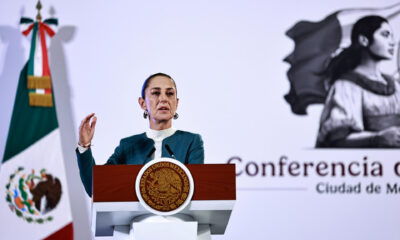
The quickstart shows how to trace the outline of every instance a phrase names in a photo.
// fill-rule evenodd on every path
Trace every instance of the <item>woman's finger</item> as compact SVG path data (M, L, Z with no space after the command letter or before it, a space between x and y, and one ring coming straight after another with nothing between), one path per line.
M88 115L82 120L81 125L83 125L89 123L91 118L96 114L94 113L92 113Z
M91 123L90 127L94 130L97 120L97 118L98 117L94 116Z
M84 123L88 123L90 120L95 114L96 113L92 113L88 115L82 120Z

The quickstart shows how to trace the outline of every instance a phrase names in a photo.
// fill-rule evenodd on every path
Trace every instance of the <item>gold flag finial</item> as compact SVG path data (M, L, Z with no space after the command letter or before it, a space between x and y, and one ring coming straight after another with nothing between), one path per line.
M40 11L42 7L40 0L38 0L38 2L36 6L36 7L38 11L36 18L36 19L39 23L42 19L40 12Z

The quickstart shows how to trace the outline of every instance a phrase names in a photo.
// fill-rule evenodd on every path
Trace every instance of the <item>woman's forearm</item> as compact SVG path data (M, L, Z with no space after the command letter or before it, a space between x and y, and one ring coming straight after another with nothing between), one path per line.
M353 148L370 148L379 147L380 143L379 139L380 137L378 133L376 132L362 131L364 132L352 133L345 138L344 138L331 143L334 147Z

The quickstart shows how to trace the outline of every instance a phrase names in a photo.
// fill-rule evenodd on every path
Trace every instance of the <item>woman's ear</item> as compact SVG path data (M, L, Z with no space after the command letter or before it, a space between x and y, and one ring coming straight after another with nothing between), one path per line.
M369 45L369 41L367 37L363 35L359 35L358 40L360 45L364 47L367 47Z
M138 102L140 106L143 110L146 110L147 108L145 100L141 97L139 97L138 100Z

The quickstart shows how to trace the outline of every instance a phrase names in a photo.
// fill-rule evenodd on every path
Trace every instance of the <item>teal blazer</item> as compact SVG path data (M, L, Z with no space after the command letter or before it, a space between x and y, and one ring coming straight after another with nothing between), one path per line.
M177 130L174 134L166 138L162 142L162 157L167 157L172 158L165 146L167 143L176 159L177 160L185 164L204 164L204 151L202 137L198 134ZM146 136L146 133L140 134L125 138L120 141L120 145L116 147L114 152L105 164L124 164L139 165L144 164L151 160L151 156L149 156L154 147L154 141ZM90 147L88 150L81 154L76 148L76 152L81 179L87 193L90 197L92 194L92 172L95 162Z

